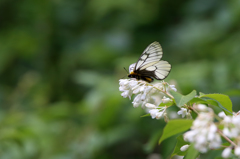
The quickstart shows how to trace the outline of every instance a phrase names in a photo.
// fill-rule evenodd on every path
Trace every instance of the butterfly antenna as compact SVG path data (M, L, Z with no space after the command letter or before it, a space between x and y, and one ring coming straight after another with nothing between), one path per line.
M128 74L128 72L125 67L123 67L124 69L127 73ZM122 79L126 77L127 75L125 75L125 76L120 79Z
M122 79L126 79L124 78L128 75L126 75L121 78Z
M128 73L128 72L124 66L125 71Z

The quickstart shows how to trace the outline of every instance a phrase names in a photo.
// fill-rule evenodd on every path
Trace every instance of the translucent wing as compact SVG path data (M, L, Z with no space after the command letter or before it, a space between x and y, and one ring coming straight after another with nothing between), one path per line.
M168 75L171 69L171 65L166 61L160 61L151 66L146 68L147 71L151 71L154 72L154 76L157 80L161 80L166 78Z
M139 73L143 76L149 76L153 77L158 80L160 80L165 79L168 75L171 69L171 65L166 61L160 61L156 62L154 64L150 65L147 67L143 66L146 68L139 70Z
M143 52L137 62L135 66L134 70L143 69L147 68L147 67L152 65L158 62L162 57L162 49L161 45L157 42L156 41L152 43L143 51Z
M134 63L130 65L129 68L129 73L133 72L133 71L135 67L136 63Z

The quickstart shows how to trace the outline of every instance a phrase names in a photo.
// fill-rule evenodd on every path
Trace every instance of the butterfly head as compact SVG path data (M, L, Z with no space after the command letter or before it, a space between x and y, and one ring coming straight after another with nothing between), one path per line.
M129 74L128 75L129 78L134 78L139 79L139 75L137 73L133 72L132 72Z

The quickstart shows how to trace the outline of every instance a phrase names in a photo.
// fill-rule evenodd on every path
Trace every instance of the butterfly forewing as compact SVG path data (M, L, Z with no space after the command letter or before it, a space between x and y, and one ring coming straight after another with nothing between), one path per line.
M161 61L162 55L162 53L163 55L161 46L158 42L154 42L148 46L141 55L137 62L129 66L129 73L130 71L129 77L131 78L135 78L144 80L148 82L152 82L153 80L152 76L153 77L158 80L160 80L165 79L168 75L171 69L171 65L166 61Z
M154 42L148 46L143 52L137 62L135 66L135 70L137 70L144 66L144 65L148 65L147 64L152 62L159 61L162 57L162 50L161 46L158 42Z

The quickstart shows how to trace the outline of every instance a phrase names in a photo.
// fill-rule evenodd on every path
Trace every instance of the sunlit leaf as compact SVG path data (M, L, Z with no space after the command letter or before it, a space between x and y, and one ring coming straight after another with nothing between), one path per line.
M185 157L183 158L186 159L196 159L199 154L199 152L194 148L193 144L191 144L187 151L187 153Z
M170 137L179 133L187 130L191 127L193 120L183 119L177 119L175 120L170 120L165 127L163 131L163 135L161 137L159 141L159 144L164 140Z
M146 117L150 116L149 112L148 114L143 115L140 117Z
M187 151L181 151L180 148L184 145L188 144L188 142L184 141L183 136L184 135L181 135L177 137L177 143L175 147L174 151L171 156L172 157L176 155L182 156L186 155Z
M173 97L174 97L176 104L178 107L182 106L188 102L196 96L196 92L194 89L192 92L187 95L183 95L177 92L171 90L170 92Z
M214 101L218 103L217 106L219 106L226 114L231 115L232 113L232 103L230 99L227 95L221 94L204 94L206 95L202 95L201 98L204 98L205 97L213 99ZM215 105L216 105L216 103L212 104Z
M191 104L196 103L196 104L201 103L201 104L208 103L206 101L200 98L194 98L189 101Z

